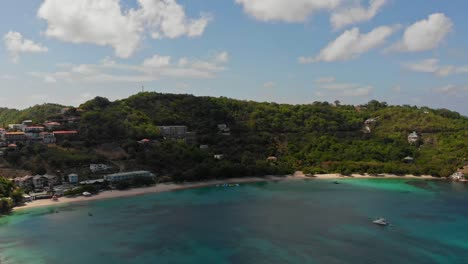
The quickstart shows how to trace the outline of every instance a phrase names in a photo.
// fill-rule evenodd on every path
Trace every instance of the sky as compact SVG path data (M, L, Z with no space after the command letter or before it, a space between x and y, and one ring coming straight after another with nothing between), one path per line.
M344 104L362 104L374 99L392 104L402 104L446 108L468 115L468 16L468 1L462 0L233 0L2 0L0 11L0 34L1 38L0 59L0 106L20 109L43 103L57 103L76 106L96 96L103 96L113 100L127 97L143 90L167 93L179 93L209 96L223 96L237 99L298 104L338 100Z

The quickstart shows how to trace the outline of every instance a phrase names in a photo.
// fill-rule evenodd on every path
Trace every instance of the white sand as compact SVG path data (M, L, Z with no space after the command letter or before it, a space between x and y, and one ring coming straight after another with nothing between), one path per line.
M316 179L338 179L349 178L353 179L372 178L392 178L427 179L441 179L427 175L421 176L407 175L401 176L386 174L380 174L377 176L362 175L354 174L351 176L345 176L338 174L322 174L309 177L305 176L302 172L297 172L293 175L283 176L248 177L206 181L189 183L170 183L158 184L154 186L142 188L138 188L127 190L121 190L105 191L90 197L78 196L80 197L62 197L57 201L53 201L49 199L37 200L30 202L23 206L14 208L14 210L19 210L31 208L48 206L88 201L125 197L155 193L210 186L221 184L252 183L259 182L293 180Z

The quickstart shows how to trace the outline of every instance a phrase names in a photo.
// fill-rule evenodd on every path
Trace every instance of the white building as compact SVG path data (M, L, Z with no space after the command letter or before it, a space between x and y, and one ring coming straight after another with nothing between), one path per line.
M411 143L416 143L420 138L417 132L415 130L414 132L408 135L408 142Z
M450 176L450 179L455 180L460 180L464 179L464 174L461 172L456 172Z
M117 173L104 176L104 179L108 181L113 182L131 179L137 177L155 177L153 176L155 175L148 171L131 171L133 172L129 172Z
M90 164L90 169L93 173L105 171L111 169L111 167L105 164Z

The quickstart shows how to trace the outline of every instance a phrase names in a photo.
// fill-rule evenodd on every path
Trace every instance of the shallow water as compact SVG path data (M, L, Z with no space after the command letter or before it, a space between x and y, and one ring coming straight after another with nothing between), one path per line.
M338 184L325 180L295 181L248 184L230 188L212 187L85 203L67 205L58 207L25 210L8 217L0 218L0 263L81 263L357 263L468 263L468 186L455 183L397 179L345 179ZM371 224L372 219L385 216L392 224L389 228L384 228Z

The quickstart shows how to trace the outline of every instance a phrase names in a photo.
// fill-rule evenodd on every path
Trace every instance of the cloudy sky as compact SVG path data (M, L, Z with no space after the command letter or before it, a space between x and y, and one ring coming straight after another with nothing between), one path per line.
M0 106L22 108L46 102L75 105L98 95L114 99L126 97L142 90L201 95L224 96L242 99L288 103L305 103L340 100L344 103L357 104L376 99L395 104L426 105L438 108L448 108L468 115L468 18L466 14L468 3L463 0L237 0L3 0L0 12L0 33L3 39L0 54Z

